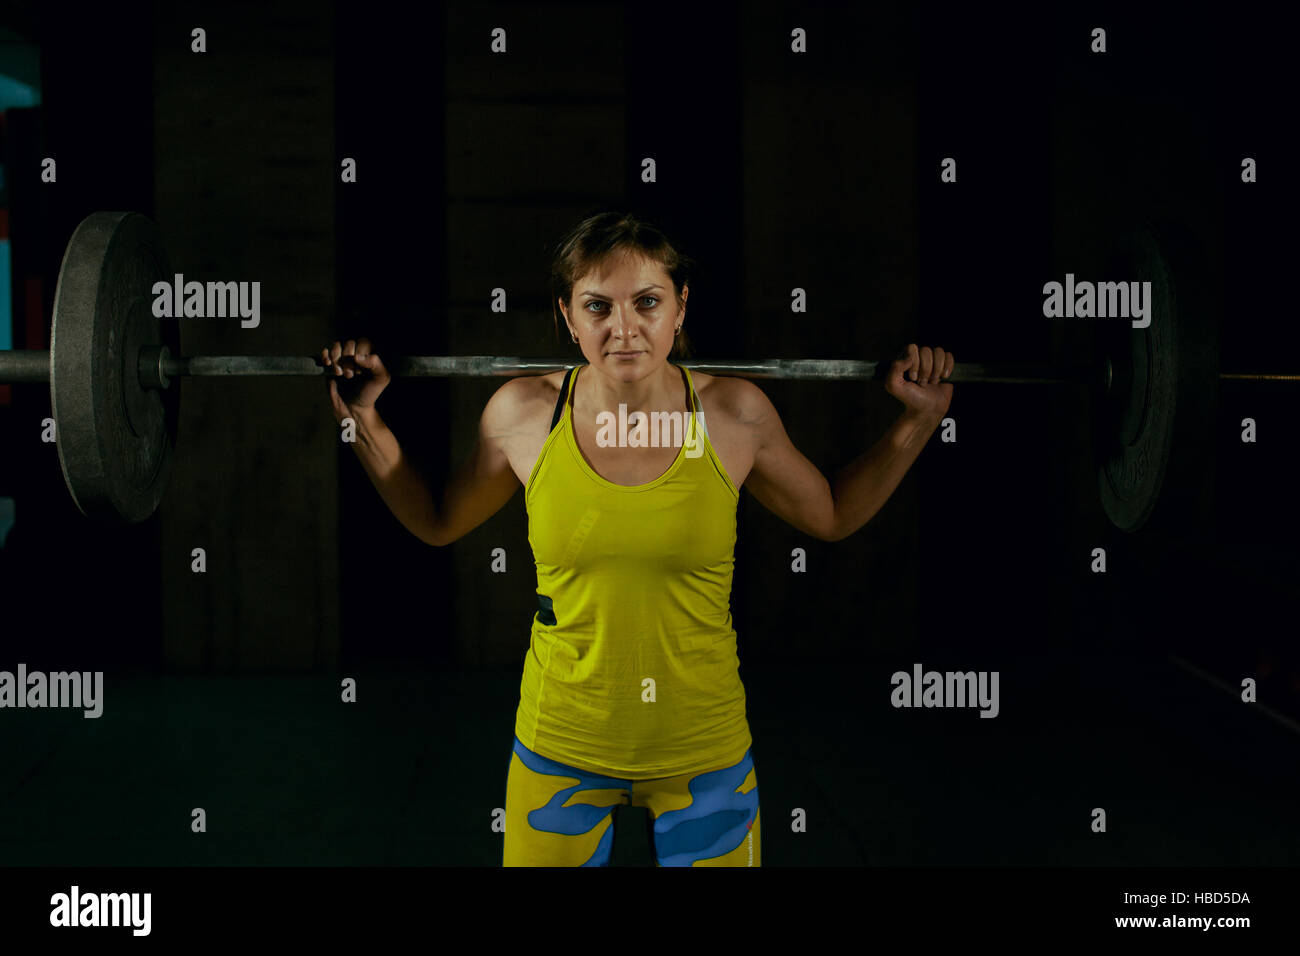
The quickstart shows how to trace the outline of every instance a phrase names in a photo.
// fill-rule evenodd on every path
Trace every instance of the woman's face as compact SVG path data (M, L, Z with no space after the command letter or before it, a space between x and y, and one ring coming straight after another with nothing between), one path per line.
M591 365L621 381L636 381L663 365L672 349L676 329L682 324L689 287L683 287L681 308L677 304L671 279L660 264L637 255L627 253L610 257L603 265L575 281L569 306L561 305L568 326Z

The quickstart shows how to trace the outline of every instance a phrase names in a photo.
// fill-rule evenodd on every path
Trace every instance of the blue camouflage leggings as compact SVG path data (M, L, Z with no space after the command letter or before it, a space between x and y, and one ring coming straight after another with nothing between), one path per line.
M533 753L516 738L508 770L503 862L505 866L608 866L611 859L614 833L613 816L616 805L648 807L652 826L651 841L658 866L760 866L759 794L750 750L732 767L643 781L610 777L568 766Z

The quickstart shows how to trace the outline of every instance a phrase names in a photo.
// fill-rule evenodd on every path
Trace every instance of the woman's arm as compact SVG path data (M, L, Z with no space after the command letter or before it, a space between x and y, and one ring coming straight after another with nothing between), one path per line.
M525 379L512 379L500 387L489 400L481 416L475 444L458 471L452 474L444 488L438 515L434 545L447 545L469 533L501 509L521 486L505 450L507 440L527 431L531 423L522 413L528 403L526 391L530 383Z
M939 383L939 378L952 373L953 357L939 349L920 349L912 344L904 356L892 364L885 388L904 403L904 412L874 445L838 472L831 482L793 446L774 407L761 390L749 383L741 387L742 417L754 426L755 458L745 483L757 500L779 517L805 533L822 540L837 541L855 532L876 514L897 487L944 416L951 399L952 385ZM915 383L904 380L909 370L917 377Z
M359 410L355 417L357 427L354 448L362 466L391 512L406 528L423 541L434 546L447 546L480 525L507 503L520 484L495 438L493 420L500 403L494 407L495 395L485 410L480 422L478 439L464 463L449 479L438 502L429 485L403 452L398 441L374 408Z

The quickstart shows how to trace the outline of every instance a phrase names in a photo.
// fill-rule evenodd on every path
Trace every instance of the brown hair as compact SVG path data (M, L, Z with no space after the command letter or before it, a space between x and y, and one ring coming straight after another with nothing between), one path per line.
M573 284L615 254L633 252L659 263L671 278L678 306L683 305L682 290L689 283L696 264L657 228L636 218L632 214L609 211L588 217L569 230L556 246L550 276L552 312L557 338L560 334L558 304L561 300L570 308ZM690 354L690 343L684 329L675 336L669 358L680 358Z

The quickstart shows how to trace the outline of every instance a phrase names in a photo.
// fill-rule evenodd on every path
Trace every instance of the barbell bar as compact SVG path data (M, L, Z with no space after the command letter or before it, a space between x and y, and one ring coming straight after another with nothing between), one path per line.
M174 356L151 305L154 283L172 278L159 231L149 219L134 213L106 212L89 215L73 232L61 266L55 295L50 350L0 352L0 382L49 382L60 463L73 500L86 515L133 523L155 512L168 479L178 417L179 390L168 386L177 377L320 376L334 374L311 356ZM958 363L948 381L1012 384L1077 384L1090 386L1093 398L1098 487L1104 512L1122 531L1138 530L1153 510L1169 460L1177 407L1216 380L1300 381L1300 373L1217 373L1217 361L1197 352L1198 336L1206 324L1188 322L1189 315L1204 320L1195 267L1189 265L1180 235L1145 222L1120 240L1123 269L1153 284L1153 324L1143 330L1120 329L1118 323L1098 323L1091 362L1070 367ZM753 378L825 381L882 379L892 363L838 359L710 360L677 363L702 372ZM482 356L415 356L385 361L396 377L505 377L556 372L575 363L564 359Z
M141 348L136 370L143 388L166 388L173 377L309 377L334 374L313 357L293 356L216 355L181 357L172 356L165 345ZM890 366L889 362L811 359L771 359L763 360L687 360L673 363L708 374L783 380L871 380L881 378ZM411 356L385 360L385 365L396 377L504 377L545 374L566 369L575 363L558 357L536 359L480 355L476 356ZM1019 384L1063 384L1072 381L1088 385L1097 373L1089 369L1055 369L1048 367L955 363L953 373L944 381ZM50 353L44 350L0 352L0 382L48 382L50 377Z
M180 377L314 377L334 374L310 356L215 355L183 357L171 356L165 345L141 349L137 370L142 386L151 388L167 387L170 379ZM673 363L712 375L781 380L877 380L883 378L890 362L831 359L769 359L765 360L686 360ZM482 355L474 356L409 356L384 361L390 372L400 378L475 377L505 377L546 374L566 369L575 363L561 358L537 359ZM1108 388L1109 378L1105 370L1090 367L1064 368L1010 364L954 363L953 373L941 381L959 383L1030 384L1097 384ZM50 379L50 352L46 350L16 350L0 352L0 383L47 383ZM1300 374L1258 373L1219 373L1222 380L1300 382Z

